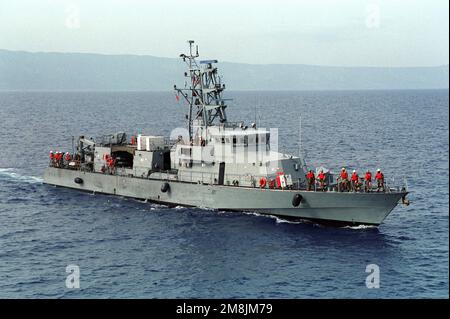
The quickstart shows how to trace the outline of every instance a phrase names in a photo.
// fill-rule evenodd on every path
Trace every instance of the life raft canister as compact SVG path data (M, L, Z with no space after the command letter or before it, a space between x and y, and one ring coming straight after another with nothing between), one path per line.
M276 178L276 184L277 188L281 188L281 180L280 175L277 175Z
M298 207L300 204L303 198L302 195L298 194L295 194L292 200L292 204L294 207Z
M267 184L267 180L263 177L259 180L259 184L261 188L265 188L266 184Z

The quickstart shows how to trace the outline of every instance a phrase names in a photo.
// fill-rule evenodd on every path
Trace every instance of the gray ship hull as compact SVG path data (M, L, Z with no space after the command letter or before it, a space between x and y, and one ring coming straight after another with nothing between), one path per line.
M120 176L49 167L44 174L44 182L47 184L77 189L85 191L95 192L135 198L172 205L202 207L223 210L247 211L292 218L304 219L327 223L333 223L355 225L363 224L368 225L379 225L396 206L407 192L378 193L316 192L293 190L280 190L240 187L197 184L173 181L169 181L170 189L166 192L160 191L164 180ZM295 194L301 194L303 198L298 208L293 206L292 199ZM77 177L82 179L82 183L74 182Z

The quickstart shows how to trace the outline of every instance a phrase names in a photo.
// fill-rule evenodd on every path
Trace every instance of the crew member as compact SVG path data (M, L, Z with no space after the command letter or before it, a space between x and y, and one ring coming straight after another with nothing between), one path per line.
M312 170L311 170L307 173L306 177L308 185L307 191L311 191L312 187L314 184L315 180L315 176Z
M113 174L114 174L115 164L115 159L113 157L109 157L107 160L107 163L110 169L110 173Z
M384 193L384 175L379 168L378 170L377 168L377 174L376 172L375 178L377 182L377 192L381 191L379 190L381 189Z
M66 152L65 155L65 159L68 165L69 161L70 163L71 157L70 155L69 152Z
M319 185L322 191L325 191L325 179L326 177L324 173L323 174L323 170L320 170L318 175L317 178L318 176Z
M53 151L50 151L50 156L49 154L50 159L50 163L53 167L54 163L54 156Z
M341 171L340 177L341 181L341 190L348 190L348 174L345 168L343 167Z
M370 191L372 187L372 174L369 169L368 171L367 169L365 176L365 190L366 192L370 192Z
M351 183L353 191L357 191L359 184L359 177L356 171L357 170L353 170L351 178Z
M61 155L59 151L57 151L55 155L56 162L56 166L58 167L62 166L60 164L61 157L60 155Z

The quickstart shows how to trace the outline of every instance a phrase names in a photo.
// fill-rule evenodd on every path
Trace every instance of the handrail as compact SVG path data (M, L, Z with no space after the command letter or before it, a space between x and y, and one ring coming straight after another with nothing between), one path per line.
M197 183L214 185L218 185L219 173L191 170L187 171L179 170L176 174L174 170L166 170L150 171L146 177L136 175L136 168L132 168L133 173L132 177L146 179L155 179L167 181L174 181L192 183ZM245 187L260 188L258 181L262 178L271 178L266 175L238 174L225 174L224 180L225 180L224 186ZM406 178L403 178L403 184L395 183L395 178L392 178L392 183L388 183L385 179L383 184L380 188L375 180L369 192L382 192L386 193L407 191L408 189ZM49 167L64 169L77 170L84 172L90 172L102 174L107 173L96 172L85 168L88 168L80 163L75 167L70 167L64 163L58 167L50 160ZM341 179L337 176L336 183L328 185L329 190L331 185L331 192L341 192ZM118 176L127 176L126 168L121 167L112 172L107 172L108 174ZM302 188L299 181L286 189L307 190L306 186ZM313 192L318 192L318 180L314 184ZM366 192L364 187L360 186L358 192L362 193ZM157 178L151 176L158 172ZM263 188L270 188L269 183ZM351 192L350 187L346 192ZM282 188L274 187L278 189Z

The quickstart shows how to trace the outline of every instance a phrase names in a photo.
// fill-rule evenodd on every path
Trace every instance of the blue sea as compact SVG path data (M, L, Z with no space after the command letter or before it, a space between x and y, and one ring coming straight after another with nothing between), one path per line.
M71 136L83 134L94 136L120 131L168 135L172 128L185 126L186 105L177 102L171 92L1 92L0 100L0 298L449 298L449 90L412 91L227 92L232 99L227 110L230 120L247 119L248 123L255 121L265 128L278 128L280 150L297 154L299 147L299 122L302 129L301 144L307 155L307 163L313 167L322 166L335 170L343 166L360 170L382 168L388 181L406 177L410 191L411 206L398 206L379 228L353 227L331 228L310 223L292 222L273 217L184 207L169 208L132 199L87 193L44 185L41 176L48 163L49 150L71 151ZM366 267L369 263L379 265L380 287L370 289L366 287ZM80 272L80 289L66 288L67 265L78 265Z

